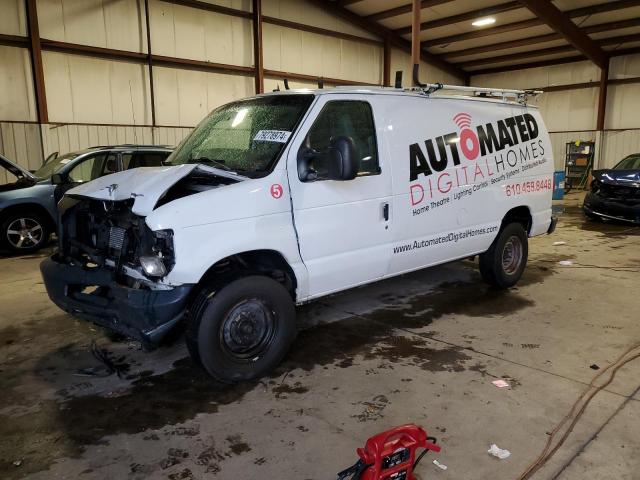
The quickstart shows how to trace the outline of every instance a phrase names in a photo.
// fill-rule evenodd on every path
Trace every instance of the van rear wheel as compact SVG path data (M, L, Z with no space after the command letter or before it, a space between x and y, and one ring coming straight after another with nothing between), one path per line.
M479 256L479 266L481 275L485 282L502 289L510 288L518 282L522 275L526 266L528 254L528 241L527 234L521 223L510 223L503 228L488 250Z
M254 379L262 376L277 366L283 359L296 335L295 308L290 294L281 284L270 278L262 276L248 276L231 282L220 289L204 288L194 303L187 328L187 343L191 355L214 379L227 383L232 383Z

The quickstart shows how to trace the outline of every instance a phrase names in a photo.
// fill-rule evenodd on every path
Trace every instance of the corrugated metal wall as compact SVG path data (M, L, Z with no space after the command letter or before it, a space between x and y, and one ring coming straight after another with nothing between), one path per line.
M592 130L590 131L560 132L551 132L550 135L554 156L555 171L564 170L565 155L567 143L574 143L577 141L596 141L596 132Z
M0 90L12 94L0 96L0 120L14 123L0 123L2 141L0 151L29 168L37 167L45 156L54 151L64 152L101 143L138 143L177 144L209 111L222 103L255 93L252 76L215 73L164 67L154 67L156 122L164 127L150 128L151 118L148 69L142 64L45 51L43 57L46 90L51 124L43 125L40 137L37 119L28 51L22 48L0 46ZM247 66L254 63L251 20L171 4L157 0L150 0L152 48L154 54ZM364 41L343 39L264 23L265 69L373 83L382 83L383 46ZM120 0L116 2L97 0L37 0L41 37L55 40L146 53L143 0ZM598 89L588 88L544 94L539 105L551 133L557 168L563 165L565 142L594 138ZM602 137L602 166L611 165L625 154L640 150L640 84L610 85L605 133ZM596 81L600 71L589 62L578 63L472 77L472 85L519 87L538 87ZM263 15L374 39L373 35L329 14L321 8L300 0L263 0ZM0 33L26 35L26 25L23 0L3 0L0 18ZM617 79L640 76L640 55L612 58L610 78ZM392 48L391 71L403 70L405 85L411 82L410 55ZM421 68L421 80L460 83L459 79L424 64ZM221 0L212 2L249 12L252 0ZM265 78L265 91L281 86L281 79ZM314 82L291 81L292 87L314 87Z
M635 129L631 130L611 131L603 133L601 160L599 164L599 168L608 168L613 166L626 156L633 153L640 153L640 129Z
M38 169L42 162L42 146L40 134L40 125L33 123L24 123L0 122L0 152L11 160L27 169L32 170ZM0 184L4 184L7 180L5 174L4 169L0 169Z
M42 126L43 149L48 154L54 152L64 153L99 145L130 144L150 144L176 146L190 132L192 128L168 127L130 126L96 125L59 125L50 124Z
M157 125L164 126L151 128L150 81L146 64L49 51L43 51L43 64L50 124L36 125L37 115L29 55L26 48L0 46L0 90L12 94L0 96L0 120L15 123L2 123L0 151L24 166L37 168L45 156L56 151L62 153L98 144L133 143L177 144L212 109L223 103L255 94L253 76L154 66L153 73ZM152 54L242 66L253 66L252 20L155 0L149 0ZM263 23L264 69L378 84L382 82L383 47L366 40L346 39ZM147 53L144 0L37 0L41 38L70 43ZM369 32L332 15L314 4L298 0L263 0L263 16L300 23L374 40L378 39ZM0 33L25 36L27 32L24 0L2 0L0 16ZM250 13L252 0L204 0ZM407 63L408 55L394 50L394 66ZM270 91L283 82L279 79L266 77L265 90ZM313 82L291 81L291 87L315 87Z
M564 167L566 143L581 140L596 141L597 111L599 92L598 88L581 88L544 93L537 102L548 129L551 133L556 169L561 171ZM604 168L611 167L628 154L640 152L640 83L609 85L608 90L605 129L600 138L601 145L596 145L596 151L601 153L596 159L596 168ZM599 81L601 71L589 61L568 64L513 71L472 77L472 85L509 88L541 88ZM640 77L640 54L611 58L609 79L613 80Z

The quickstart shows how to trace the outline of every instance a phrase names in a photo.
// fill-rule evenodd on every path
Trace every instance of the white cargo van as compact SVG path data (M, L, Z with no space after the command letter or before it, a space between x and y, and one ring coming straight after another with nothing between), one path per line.
M163 167L140 168L111 175L70 190L60 204L59 250L40 266L48 292L55 304L70 313L153 345L178 323L184 321L190 354L216 379L238 382L260 376L280 362L296 336L295 305L349 288L434 265L479 254L482 278L500 289L517 283L527 263L527 237L550 233L556 225L551 213L553 159L549 136L538 110L524 104L528 92L469 90L470 96L433 95L431 89L353 88L288 91L260 95L216 108L178 147Z

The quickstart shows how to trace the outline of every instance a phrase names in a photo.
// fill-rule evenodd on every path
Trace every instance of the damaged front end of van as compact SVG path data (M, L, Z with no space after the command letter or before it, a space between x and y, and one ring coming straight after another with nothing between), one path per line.
M164 281L175 265L174 232L171 228L152 230L146 222L146 216L160 206L195 193L242 181L242 176L229 174L206 166L196 164L173 167L144 168L118 174L78 187L65 196L59 205L60 218L58 236L58 252L41 263L41 270L45 285L52 301L64 311L140 341L147 346L157 344L182 316L193 288L192 284L173 285Z

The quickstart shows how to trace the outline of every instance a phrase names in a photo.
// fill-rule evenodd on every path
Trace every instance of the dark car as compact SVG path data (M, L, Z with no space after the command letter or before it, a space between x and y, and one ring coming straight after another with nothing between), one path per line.
M628 156L611 169L593 171L593 179L590 192L586 195L583 205L583 210L588 217L599 219L608 219L634 223L640 225L640 152Z
M56 206L64 192L75 186L118 171L147 166L160 166L173 150L162 146L147 146L124 145L94 147L49 159L33 174L0 155L0 179L7 181L0 186L0 247L15 253L20 252L25 253L37 250L45 245L55 227L57 216Z

